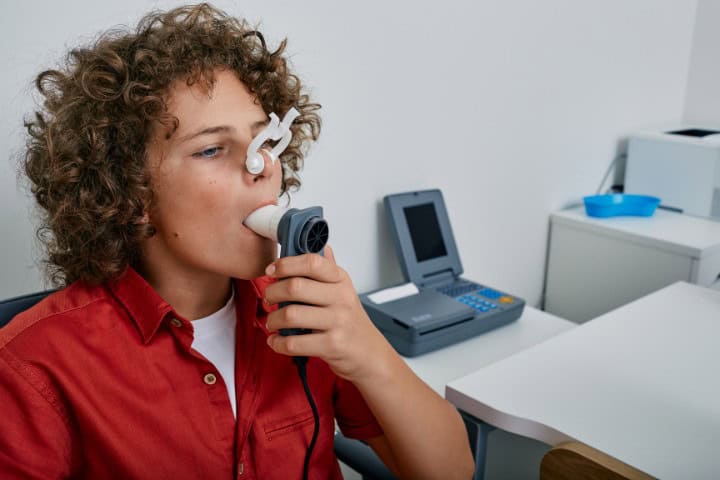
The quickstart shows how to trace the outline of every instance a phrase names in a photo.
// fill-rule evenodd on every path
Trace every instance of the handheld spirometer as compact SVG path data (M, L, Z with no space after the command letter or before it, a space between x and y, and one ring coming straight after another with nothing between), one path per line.
M308 253L317 253L322 255L329 236L329 230L327 222L323 219L323 209L318 206L301 209L291 208L287 209L274 205L267 205L256 210L249 215L244 222L246 226L260 235L280 243L281 247L280 256L282 257L298 255ZM279 333L283 336L310 333L310 329L293 328L295 329L281 329ZM287 304L280 304L281 309Z
M323 249L327 242L329 234L328 224L323 218L322 208L317 206L304 209L287 209L274 205L269 205L260 208L251 213L243 222L246 226L260 235L280 243L281 247L281 257L310 253L323 254ZM313 435L306 453L303 470L303 479L307 479L310 458L319 433L319 414L307 381L307 366L308 358L303 356L297 356L292 358L297 367L299 376L314 417L314 425ZM280 336L311 334L312 329L297 328L279 329ZM288 304L282 303L280 309Z

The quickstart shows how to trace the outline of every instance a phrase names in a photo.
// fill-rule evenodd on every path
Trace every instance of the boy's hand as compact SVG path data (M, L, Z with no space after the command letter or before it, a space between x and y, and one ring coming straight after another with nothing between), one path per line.
M285 355L318 357L324 360L337 375L354 383L383 429L384 435L369 443L386 463L397 471L397 476L403 478L471 478L474 465L464 426L456 409L419 379L390 345L367 317L347 273L336 265L332 250L326 246L325 257L314 254L280 258L271 264L266 273L281 280L267 287L265 297L269 303L301 302L307 305L289 305L269 314L267 325L271 333L267 342L274 351ZM276 332L282 328L310 328L314 333L283 337Z
M347 273L337 265L331 247L325 246L325 257L315 254L308 254L281 258L269 265L265 273L280 280L268 286L264 294L267 303L298 302L305 305L288 305L268 315L267 327L272 334L268 339L269 346L276 352L287 355L317 357L325 360L336 374L353 382L361 381L382 373L385 358L396 355L392 348L366 315ZM303 328L312 329L313 333L305 335L281 336L277 331L284 328Z

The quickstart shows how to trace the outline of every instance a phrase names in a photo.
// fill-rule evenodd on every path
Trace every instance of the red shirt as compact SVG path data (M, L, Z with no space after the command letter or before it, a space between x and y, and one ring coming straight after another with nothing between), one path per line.
M292 358L274 353L266 344L265 318L269 310L260 299L268 280L236 281L237 334L235 371L237 422L233 416L225 384L216 368L192 348L193 325L179 315L131 268L116 282L91 288L77 281L14 318L0 333L0 478L44 478L243 479L301 479L305 452L313 431L313 416ZM334 419L346 436L365 440L383 433L355 386L335 375L324 361L311 358L308 364L309 383L320 413L320 434L311 459L310 479L342 478L333 449Z

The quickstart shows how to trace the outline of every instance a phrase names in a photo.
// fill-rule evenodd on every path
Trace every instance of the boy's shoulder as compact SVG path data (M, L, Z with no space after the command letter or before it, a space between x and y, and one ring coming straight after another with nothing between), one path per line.
M66 287L51 293L34 305L16 315L7 325L0 329L0 349L5 348L19 337L29 335L53 335L65 331L79 320L92 318L91 312L100 305L112 300L106 288L102 285L94 286L89 286L81 282L76 282Z

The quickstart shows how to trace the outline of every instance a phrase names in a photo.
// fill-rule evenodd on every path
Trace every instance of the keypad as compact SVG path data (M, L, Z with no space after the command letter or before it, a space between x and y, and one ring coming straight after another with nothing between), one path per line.
M458 301L471 307L479 314L493 312L499 308L498 304L503 294L497 291L467 280L460 280L450 285L437 288L436 291L443 294L454 298Z
M481 288L481 285L469 281L461 280L450 285L442 287L437 288L436 291L451 297L456 297Z

